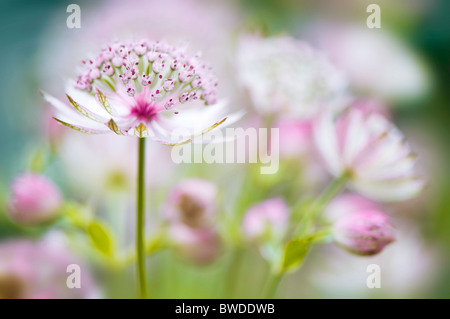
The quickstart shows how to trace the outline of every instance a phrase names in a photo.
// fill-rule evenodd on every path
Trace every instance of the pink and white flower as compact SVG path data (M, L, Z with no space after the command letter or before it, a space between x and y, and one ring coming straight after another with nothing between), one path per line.
M100 294L87 268L83 266L79 259L67 251L67 248L52 241L56 238L49 236L38 242L33 242L25 239L17 240L11 240L0 244L0 299L37 299L98 298ZM70 273L67 272L67 267L72 264L78 264L81 268L82 274L79 281L81 285L79 289L69 289L65 283Z
M375 200L390 201L399 201L411 198L420 192L425 183L415 175L414 167L416 158L401 132L382 115L362 111L357 108L351 108L335 118L330 112L324 112L316 121L314 134L317 147L323 158L328 169L334 176L338 177L344 174L348 176L351 187L363 195Z
M357 194L351 193L346 193L336 197L329 203L324 212L324 215L328 221L334 222L347 215L353 213L362 211L373 210L382 210L379 204L369 199Z
M167 203L164 209L164 214L171 222L184 224L188 226L196 228L211 225L217 211L216 204L218 190L216 185L214 183L204 180L196 178L182 180L173 187L168 196Z
M184 258L197 264L204 265L213 262L221 254L221 240L219 235L215 230L210 228L206 229L195 229L182 224L175 224L170 227L168 235L169 235L169 239L174 246L177 252Z
M372 210L365 211L360 211L349 214L345 216L336 222L333 228L334 239L337 243L353 253L363 255L373 255L382 251L385 246L394 241L394 232L388 216L384 213Z
M35 224L48 222L56 217L62 204L62 196L57 186L50 180L43 175L31 173L26 173L14 179L11 189L11 197L9 203L9 207L7 211L10 217L16 222L22 224Z
M248 92L256 110L264 114L288 114L298 118L309 118L323 108L339 108L345 95L346 81L336 68L319 52L315 50L308 44L289 37L265 38L254 36L246 36L241 39L237 54L237 73L241 84Z
M252 241L260 242L267 240L280 240L286 233L289 223L290 214L288 206L282 198L272 198L252 206L245 214L242 223L242 230L245 237Z
M128 43L116 42L107 46L95 57L83 61L84 67L76 80L67 83L66 94L71 107L48 94L43 92L44 98L56 108L58 112L55 119L62 124L78 131L90 134L106 133L111 131L119 135L134 135L140 137L150 137L165 144L171 145L190 142L194 136L206 133L229 119L225 115L225 103L216 101L216 91L217 81L211 72L210 67L202 62L198 56L188 56L182 48L172 47L162 43L144 40Z

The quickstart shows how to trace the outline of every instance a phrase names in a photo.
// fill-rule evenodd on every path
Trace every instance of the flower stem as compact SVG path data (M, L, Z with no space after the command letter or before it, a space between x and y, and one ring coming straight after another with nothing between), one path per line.
M225 285L225 298L231 298L235 297L236 288L240 271L243 254L243 249L239 247L234 249L232 253L229 265L227 274L225 277L226 282Z
M137 271L140 295L141 299L147 298L146 279L145 256L145 177L145 138L139 138L138 159L137 186L137 200L136 223L136 243L137 265Z
M309 229L316 218L318 214L320 214L328 204L341 190L345 185L348 180L348 174L344 173L333 181L314 202L309 210L305 214L302 220L296 228L295 227L294 236L304 235Z
M281 273L276 273L271 275L269 278L269 279L266 292L266 299L273 299L274 297L280 282L283 276L283 273L279 272Z

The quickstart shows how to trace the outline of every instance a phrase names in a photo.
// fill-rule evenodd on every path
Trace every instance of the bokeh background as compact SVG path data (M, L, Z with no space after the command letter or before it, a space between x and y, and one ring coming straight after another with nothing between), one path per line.
M90 204L104 214L113 210L129 212L129 223L117 221L119 213L104 218L114 220L112 228L132 224L133 204L121 198L126 196L122 190L135 182L129 181L123 171L135 171L127 165L135 159L125 159L127 152L118 151L117 147L130 148L124 140L107 150L95 151L101 140L92 140L59 130L50 124L48 108L38 93L40 89L63 95L63 79L75 75L76 66L83 57L98 50L102 43L117 37L162 39L189 42L191 46L202 50L205 58L215 66L221 79L221 95L227 97L235 108L249 108L245 92L236 91L234 51L240 35L257 32L269 36L288 35L307 41L333 58L349 55L354 51L366 50L374 66L362 74L355 73L354 83L358 92L381 100L388 105L397 125L404 132L420 159L421 169L427 180L427 188L419 198L388 208L402 219L402 230L407 236L395 243L395 247L372 259L353 256L345 252L327 247L313 250L303 268L281 283L279 297L291 298L376 297L450 298L450 171L447 164L450 153L448 130L450 123L450 20L450 2L445 0L375 1L381 6L382 29L366 28L366 7L371 1L342 0L316 1L284 0L200 1L78 1L81 8L81 29L68 29L66 7L74 1L17 1L7 0L0 3L0 60L1 66L0 93L0 241L16 238L41 238L47 229L25 229L13 224L5 214L11 181L23 171L45 165L45 172L63 191L64 197ZM164 252L154 257L151 284L157 290L156 297L220 297L218 286L223 285L228 259L207 267L196 267L173 258ZM150 164L151 209L159 206L171 185L184 177L200 177L214 180L224 190L231 189L230 172L241 169L227 166L217 172L216 166L188 165L171 165L167 151L156 146L151 151L157 159ZM236 275L238 297L254 297L260 282L267 274L267 269L256 252L248 250ZM128 276L119 276L114 280L107 280L109 292L99 289L98 296L127 297L135 287L126 284ZM365 285L366 265L379 262L383 265L383 289L369 290ZM109 274L94 265L91 270L99 283ZM48 149L58 144L58 157L48 162ZM78 247L78 256L89 264L96 258L82 253L83 247ZM334 40L338 46L348 40L349 46L343 52L333 51ZM65 241L57 233L45 239L55 242ZM347 28L356 28L355 33L346 33Z

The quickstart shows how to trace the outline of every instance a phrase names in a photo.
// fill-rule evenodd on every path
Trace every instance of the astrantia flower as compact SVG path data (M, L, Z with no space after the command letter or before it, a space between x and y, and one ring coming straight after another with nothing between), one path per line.
M379 204L375 202L360 195L351 193L346 193L336 197L329 203L324 212L324 215L328 221L334 222L343 217L349 214L362 211L375 210L382 210Z
M197 264L204 265L212 262L221 254L221 240L218 233L213 228L203 229L195 229L182 224L174 224L169 229L168 235L171 242L178 253L183 257Z
M338 221L334 226L333 231L334 237L336 242L350 251L357 254L364 255L373 255L379 253L385 246L394 241L393 228L387 215L381 212L368 210L370 211L361 211L349 214Z
M44 223L53 219L58 215L62 202L62 196L57 186L51 181L44 176L38 174L26 173L16 178L11 187L11 197L9 202L8 213L15 222L23 224L31 224Z
M194 228L202 227L211 225L216 213L217 186L213 183L202 179L193 178L183 180L173 187L168 197L168 203L167 203L164 211L165 215L170 221L184 224Z
M0 299L63 299L98 298L100 295L88 268L80 262L81 261L68 251L66 245L55 244L55 239L59 240L62 238L52 238L52 235L47 235L45 239L38 242L34 242L27 240L9 240L0 244ZM82 270L82 274L80 280L80 288L69 289L66 283L67 278L71 274L66 271L71 264L75 264L80 266Z
M338 107L346 86L346 82L340 74L328 61L322 54L314 50L306 43L287 37L274 38L244 37L240 43L237 54L237 72L240 82L248 92L255 108L262 113L269 114L279 114L286 113L299 118L309 117L324 107Z
M384 117L379 114L365 112L357 108L351 108L336 118L327 112L320 116L315 124L315 139L317 146L325 161L326 166L333 175L338 176L346 173L349 178L351 187L369 198L386 201L406 200L417 194L422 188L424 184L422 180L415 176L414 167L416 157L411 151L410 147L399 130Z
M287 230L290 214L288 206L282 198L272 198L252 206L245 214L242 223L242 230L245 237L252 241L260 242L267 240L280 240L284 235Z
M212 76L210 68L199 59L198 55L192 57L185 54L183 49L171 47L163 43L144 41L125 43L117 42L107 46L96 56L83 62L84 66L76 81L69 82L66 89L66 95L71 106L65 104L50 95L43 93L44 98L58 109L56 120L69 127L84 133L94 134L112 131L119 135L134 135L140 137L150 137L163 143L172 144L189 142L193 136L207 132L225 121L228 117L218 117L223 111L224 103L216 103L216 79ZM208 105L207 109L199 107Z

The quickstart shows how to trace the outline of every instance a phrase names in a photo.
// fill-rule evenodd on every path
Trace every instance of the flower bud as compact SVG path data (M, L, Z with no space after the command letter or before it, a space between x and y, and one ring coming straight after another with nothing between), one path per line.
M324 215L329 221L333 223L345 216L352 213L364 211L380 211L381 209L379 204L367 198L357 194L351 193L346 193L337 196L332 200L324 211Z
M369 210L352 213L347 215L336 222L333 229L335 241L340 245L353 253L361 255L374 255L382 251L384 247L395 240L392 226L387 215L381 212L373 210Z
M283 199L279 198L274 198L262 202L251 207L246 213L243 219L242 225L242 229L245 237L252 241L259 241L279 239L283 236L287 229L289 220L289 210Z
M211 224L213 218L216 211L215 201L217 196L217 188L215 184L201 179L185 179L179 183L171 190L165 210L166 217L173 222L179 222L191 227L203 227Z
M16 222L22 224L34 224L46 222L54 218L57 214L62 202L62 198L59 189L48 179L42 175L31 173L26 173L15 179L11 188L11 197L9 203L8 215Z
M186 259L197 264L204 265L212 262L218 257L221 251L221 242L218 233L212 229L196 229L180 224L175 224L169 230L169 237L179 254Z

